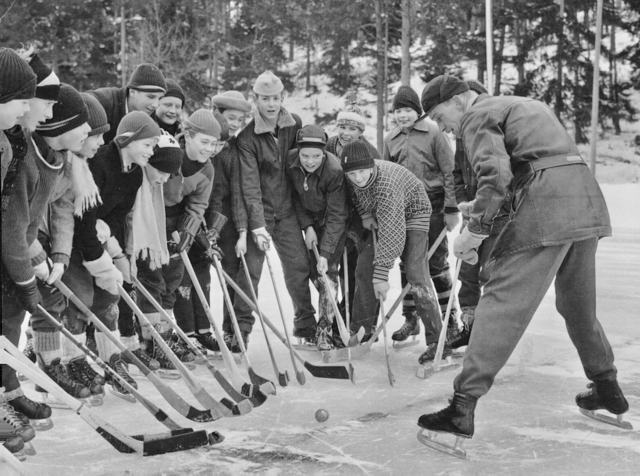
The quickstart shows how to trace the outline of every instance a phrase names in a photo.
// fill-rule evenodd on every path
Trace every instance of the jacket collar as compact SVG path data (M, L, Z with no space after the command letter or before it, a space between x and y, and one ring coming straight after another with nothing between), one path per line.
M258 110L255 108L254 115L254 132L257 134L269 133L274 132L266 123L262 118ZM277 127L280 128L295 126L296 122L288 111L283 107L281 107L278 117L277 122Z
M415 130L423 132L429 132L430 128L429 122L425 119L413 124L409 129L404 128L397 126L391 131L390 135L390 139L393 139L402 133L407 133L411 131L411 130Z

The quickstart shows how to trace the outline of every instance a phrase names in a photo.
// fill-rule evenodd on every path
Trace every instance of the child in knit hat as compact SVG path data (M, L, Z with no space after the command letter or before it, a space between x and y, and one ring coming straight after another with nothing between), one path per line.
M92 311L113 333L120 334L122 342L132 351L140 350L132 318L119 318L119 296L118 285L125 281L130 282L130 259L122 252L125 242L126 218L133 206L143 179L142 168L146 166L154 151L154 147L161 134L160 129L149 115L135 110L126 115L118 125L115 140L99 148L94 158L87 162L99 191L102 203L86 211L76 221L69 267L65 274L65 282L83 302L92 302ZM95 340L100 357L135 386L137 385L127 372L127 364L122 358L117 346L100 331L96 329ZM71 303L65 312L65 317L78 335L85 331L86 323L80 310ZM127 394L126 390L106 374L105 381L111 384L116 394Z
M250 102L245 99L241 92L237 91L228 91L212 97L212 103L216 110L220 112L225 118L228 125L230 135L233 137L237 135L244 125L245 120L252 107Z
M358 140L363 141L369 147L376 158L380 158L378 153L374 146L367 141L363 136L366 127L364 114L360 108L353 102L338 113L336 127L337 131L337 135L330 138L326 149L338 156L339 156L344 146L348 143Z
M150 115L157 109L160 100L167 91L166 81L162 73L156 65L146 63L138 65L131 75L128 84L124 87L106 87L87 92L96 97L103 107L107 115L110 129L104 136L106 145L115 138L118 126L121 120L130 112L137 111Z
M167 92L159 101L158 107L152 115L160 127L169 134L174 137L178 136L182 131L180 120L185 102L185 98L184 91L176 81L172 79L166 79Z
M343 172L337 157L326 150L327 135L323 129L315 125L307 125L297 132L297 148L290 151L287 158L287 170L293 185L293 199L300 227L305 233L305 243L310 252L311 280L319 292L319 320L317 326L316 344L319 351L331 350L334 341L340 341L338 335L334 336L330 324L343 317L335 314L328 293L338 294L338 272L346 239L346 222L347 216L346 189ZM321 279L322 273L327 276L327 283ZM315 251L319 253L316 258Z
M292 185L286 171L286 158L289 151L295 148L296 135L301 126L301 119L282 107L284 87L281 80L270 71L266 71L257 78L253 88L255 108L253 120L240 132L237 140L240 156L242 189L248 213L249 227L259 250L266 251L270 245L271 235L276 241L276 249L282 263L286 286L294 304L295 314L293 335L315 344L316 329L315 310L312 305L309 283L310 273L308 253L301 233L292 233L291 230L300 230L291 199ZM247 249L247 261L252 276L260 276L264 260L264 253L251 255L252 249Z
M183 152L180 170L163 185L166 219L166 234L172 256L168 263L154 270L145 262L138 259L138 272L141 283L147 287L154 297L170 315L174 315L174 308L177 293L183 293L184 264L178 253L189 250L204 221L204 213L208 205L214 178L214 168L209 158L220 150L226 144L220 140L221 127L211 111L199 108L183 123L184 131L179 140ZM174 352L185 362L192 362L196 358L183 343L177 343L172 337L172 328L146 299L140 298L140 307L151 323L156 326ZM175 312L177 324L188 334L197 331L209 332L209 321L194 323L192 317ZM162 369L173 370L174 366L159 346L143 333L143 337L147 343L147 350L160 364ZM180 241L176 244L171 237L174 230L180 234ZM161 291L156 282L164 282Z
M424 259L428 252L428 236L431 207L423 183L407 169L391 162L375 160L365 145L358 141L346 145L342 152L341 161L343 169L350 185L349 190L353 201L364 223L371 223L372 234L377 234L373 276L373 286L377 298L386 299L389 288L388 275L398 257L405 265L406 278L412 286L416 308L424 324L427 343L437 342L442 324L440 314L431 288L429 272ZM363 322L356 325L364 325L365 329L373 327L370 322Z
M425 186L432 208L429 231L429 243L435 242L443 230L453 231L459 222L459 214L457 206L453 173L454 163L453 152L448 140L434 123L425 119L416 122L422 113L419 96L410 86L401 86L394 97L392 108L397 125L385 138L383 159L402 165L413 173ZM436 290L441 311L445 313L452 287L448 261L448 242L445 236L429 260L429 271ZM393 333L392 338L395 342L406 341L409 337L419 335L420 325L411 292L403 300L403 314L406 321L399 330ZM456 309L452 306L449 325L452 332L457 331ZM407 282L403 267L401 266L401 280L403 287ZM435 356L435 343L431 346Z

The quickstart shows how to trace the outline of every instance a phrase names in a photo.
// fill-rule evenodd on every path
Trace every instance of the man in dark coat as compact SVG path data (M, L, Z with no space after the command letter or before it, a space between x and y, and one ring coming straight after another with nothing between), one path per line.
M475 312L474 328L465 356L463 368L453 384L455 392L450 406L439 412L421 416L418 425L430 431L454 433L459 437L472 438L474 430L474 411L477 399L488 392L497 374L511 355L555 277L556 307L565 320L570 337L579 354L586 375L593 383L590 390L575 397L577 405L588 413L602 408L618 415L628 411L628 404L617 383L613 352L596 314L595 255L599 238L611 235L610 221L605 201L597 182L581 157L575 144L549 108L539 101L515 96L493 97L470 90L468 84L447 74L431 81L422 93L423 110L445 130L462 137L465 150L478 180L475 199L468 204L469 222L454 242L454 252L459 259L470 262L477 261L477 248L489 236L493 222L507 197L511 197L511 218L497 239L490 258L490 276Z

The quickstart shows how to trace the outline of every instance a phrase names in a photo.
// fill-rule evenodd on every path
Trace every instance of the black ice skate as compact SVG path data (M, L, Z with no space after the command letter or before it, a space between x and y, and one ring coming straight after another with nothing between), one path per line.
M422 415L418 421L418 425L422 428L418 433L417 437L419 441L425 445L453 456L461 458L466 458L466 451L461 448L464 439L471 439L474 433L474 412L477 402L477 398L469 395L462 394L455 392L449 406L435 413ZM456 440L453 446L436 441L436 437L438 433L448 433L456 436ZM423 434L426 429L427 435Z
M442 356L437 369L434 368L433 363L436 355L438 342L435 342L427 345L427 349L421 355L418 360L419 364L416 374L417 378L425 379L431 376L436 372L453 369L460 365L452 360L456 355L447 343L444 344ZM461 357L464 354L460 354Z
M105 381L104 377L95 372L89 363L87 362L86 357L80 357L70 361L67 367L73 379L88 388L91 394L88 398L91 406L102 406L105 394L104 387Z
M188 347L177 334L174 334L171 330L166 333L161 334L167 344L180 360L189 370L194 370L196 366L192 363L195 361L195 356Z
M129 374L127 364L121 357L121 355L116 353L112 355L108 365L128 383L136 389L138 388L137 384ZM111 393L116 396L130 402L135 403L136 401L135 397L128 392L119 382L108 373L105 373L105 379L106 383L110 384L112 388L110 390Z
M39 362L41 368L47 376L57 384L67 393L77 399L82 401L88 406L93 406L89 400L91 393L89 389L82 383L76 380L68 367L60 363L60 358L52 360L51 365L43 365ZM66 404L58 400L55 396L50 394L38 385L35 385L35 390L40 393L43 402L52 408L65 409L70 409Z
M0 403L0 439L5 439L16 436L21 438L25 443L31 441L35 436L35 430L29 425L24 423L16 414L15 409L7 403Z
M5 400L15 411L28 418L32 427L37 431L45 431L53 428L53 423L50 417L52 412L50 407L45 404L33 401L26 397L21 389L19 388L10 392L5 392L4 396Z
M300 329L294 328L293 332L293 336L298 339L298 344L293 344L293 347L299 350L317 351L317 339L316 337L317 327L315 325Z
M616 380L611 381L595 381L587 385L588 391L578 394L575 399L581 413L588 417L629 430L633 429L630 422L623 421L622 414L628 411L629 405L620 388ZM617 416L615 418L595 412L602 409L603 409Z
M391 336L393 348L399 349L417 345L419 342L417 338L420 332L420 325L419 316L415 310L407 313L405 317L405 321L401 328L394 332Z
M231 347L230 349L233 354L240 354L242 353L242 349L236 335L234 334ZM244 346L245 350L248 349L249 336L249 332L243 331L241 331L241 336Z
M317 350L322 352L326 351L330 351L332 349L333 335L331 327L318 327L316 334L316 346Z
M179 373L162 348L153 338L147 342L146 353L152 357L152 359L159 363L159 368L156 372L160 377L165 379L176 380L181 378Z
M468 307L462 307L461 310L462 314L461 317L463 328L455 335L448 333L447 340L451 348L454 349L468 345L470 337L474 319L475 307L470 306Z

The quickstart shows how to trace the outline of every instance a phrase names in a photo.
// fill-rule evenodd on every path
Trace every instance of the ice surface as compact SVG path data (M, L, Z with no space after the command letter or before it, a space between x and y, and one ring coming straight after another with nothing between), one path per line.
M600 319L614 347L621 385L632 404L627 418L636 429L628 432L582 416L573 403L575 394L584 390L587 382L551 295L546 296L524 337L488 395L479 401L476 416L476 435L465 445L469 460L462 461L431 450L418 443L416 421L420 414L442 408L452 391L452 381L457 372L440 373L423 382L414 376L418 358L425 344L390 352L397 385L391 389L387 380L382 343L375 344L369 354L354 363L357 384L314 378L307 373L307 385L301 386L293 381L248 415L207 424L192 423L175 412L144 377L137 378L141 391L183 426L220 431L227 439L217 446L153 457L119 454L78 417L69 411L53 410L54 429L37 435L33 443L38 453L25 462L27 469L37 476L81 475L227 475L254 473L270 475L295 474L399 474L404 475L567 474L636 474L640 463L640 249L639 186L604 186L614 225L614 237L601 240L598 253L598 309ZM128 434L165 430L138 404L130 404L107 393L104 405L94 410ZM274 379L260 324L256 323L249 347L252 364L260 375ZM261 306L272 321L282 328L267 269L261 283ZM205 368L199 367L194 371L207 390L219 399L225 395ZM272 339L280 371L292 370L288 352L276 339ZM195 406L196 402L182 381L164 381ZM212 293L215 315L221 316L221 295L214 275ZM397 269L392 274L391 300L401 291ZM319 424L313 416L318 408L328 409L329 420ZM391 332L402 324L400 310L389 322ZM288 298L283 300L290 329L293 309ZM321 364L320 357L306 351L302 356L315 364ZM25 392L34 397L33 385L26 381ZM272 261L282 277L276 253ZM283 279L279 278L280 293L285 294Z

